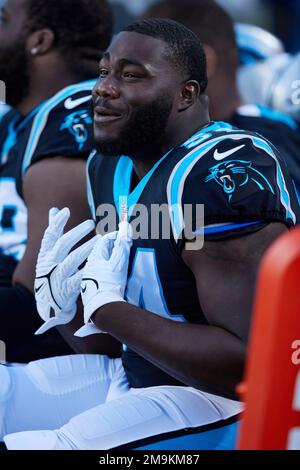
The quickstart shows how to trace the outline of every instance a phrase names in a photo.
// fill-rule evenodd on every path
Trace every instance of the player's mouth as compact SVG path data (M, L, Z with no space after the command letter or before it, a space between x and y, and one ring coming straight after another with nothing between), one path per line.
M234 189L235 185L233 180L232 179L229 175L222 175L220 178L220 179L223 184L224 189L226 192L230 192Z
M97 105L94 109L94 120L97 124L101 124L118 120L122 118L123 114L117 111L103 107Z

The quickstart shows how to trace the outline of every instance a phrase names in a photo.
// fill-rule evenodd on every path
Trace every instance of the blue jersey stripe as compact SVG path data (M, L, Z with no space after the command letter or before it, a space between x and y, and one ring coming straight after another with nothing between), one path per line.
M281 202L283 206L286 210L286 219L292 219L295 224L296 222L296 216L291 206L290 196L286 186L285 180L282 171L281 167L275 154L273 150L269 144L264 140L258 137L253 137L252 135L252 140L255 146L263 150L274 159L276 163L277 183L280 190L280 196Z
M131 178L133 169L133 164L132 160L128 157L122 156L119 161L116 167L114 176L113 187L114 202L120 219L121 219L121 211L122 199L125 198L127 199L127 207L128 205L128 197L130 193Z
M261 224L263 222L261 221L253 221L255 222L237 223L232 223L224 224L216 226L209 227L209 226L203 228L195 231L194 235L203 235L215 234L238 230L242 229Z
M130 194L131 177L133 169L133 165L131 159L123 156L119 160L115 170L113 188L115 205L118 212L119 217L121 218L120 207L125 199L127 201L128 213L129 218L131 217L133 212L134 208L138 202L145 188L152 176L160 165L167 157L173 149L172 149L164 155L141 180L134 190Z
M186 179L194 167L201 157L214 147L215 143L205 143L194 149L177 164L172 173L167 186L168 200L171 221L175 240L178 240L184 228L184 224L182 206L182 198L183 190Z

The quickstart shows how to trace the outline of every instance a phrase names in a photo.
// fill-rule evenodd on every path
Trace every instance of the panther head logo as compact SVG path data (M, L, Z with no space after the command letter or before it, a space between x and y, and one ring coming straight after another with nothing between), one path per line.
M75 112L71 114L66 117L64 123L60 126L60 131L67 130L73 135L76 141L79 145L79 150L82 150L84 144L87 140L89 135L87 130L86 125L92 125L93 121L87 109L79 112Z
M250 183L262 190L268 189L274 194L275 194L273 189L267 178L260 172L254 168L252 162L240 160L232 160L220 163L209 169L210 173L205 180L205 184L213 180L217 182L228 196L228 201L230 202L234 194L238 189L247 187Z

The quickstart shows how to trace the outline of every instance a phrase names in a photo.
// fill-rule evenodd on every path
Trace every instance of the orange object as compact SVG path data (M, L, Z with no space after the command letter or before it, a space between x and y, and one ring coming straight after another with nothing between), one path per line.
M245 400L246 408L243 418L238 443L238 449L242 450L251 449L300 449L300 228L296 228L280 237L270 248L264 257L259 273L248 361L246 369L245 392Z

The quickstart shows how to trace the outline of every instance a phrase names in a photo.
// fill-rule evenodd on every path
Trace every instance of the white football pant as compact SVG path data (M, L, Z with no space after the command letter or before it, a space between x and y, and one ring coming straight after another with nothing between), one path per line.
M106 450L145 438L183 429L197 427L228 418L242 411L242 403L203 392L190 387L163 386L138 389L130 388L120 359L110 359L106 356L90 355L75 355L47 359L36 361L24 366L0 366L0 440L4 440L8 449L17 450Z

